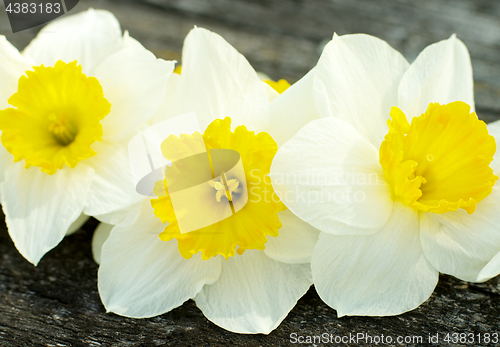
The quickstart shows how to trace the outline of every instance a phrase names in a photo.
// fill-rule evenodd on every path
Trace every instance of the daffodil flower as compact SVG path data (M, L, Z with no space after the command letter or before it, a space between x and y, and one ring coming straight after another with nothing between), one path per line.
M302 121L293 119L302 115L289 109L290 102L279 102L271 108L267 89L245 58L219 36L201 28L195 28L187 36L184 44L182 72L171 76L164 105L153 120L157 122L190 112L195 112L202 131L196 136L202 136L208 148L235 151L241 156L245 176L222 173L218 178L200 185L205 194L191 200L197 214L206 216L206 211L218 211L221 204L230 204L235 211L227 218L190 232L182 232L180 225L181 215L173 207L171 185L159 181L159 187L165 191L127 210L127 217L110 231L110 226L100 226L94 243L94 253L100 261L98 284L100 295L107 311L130 317L151 317L167 312L193 298L206 317L216 324L231 331L243 333L268 333L277 327L312 283L309 261L319 232L287 211L275 195L267 175L273 158L278 148L273 131L288 126L279 120L286 113L297 131ZM165 140L180 147L195 134L185 134ZM283 98L294 97L303 87L300 83L276 98L276 102ZM276 132L278 140L284 142L294 131ZM248 190L248 202L238 208L244 188ZM107 238L100 254L98 244ZM269 116L272 109L276 117Z
M115 17L110 12L91 10L56 21L46 26L21 54L4 37L0 37L0 120L1 140L0 159L2 166L1 201L10 235L20 253L36 265L43 255L59 243L70 227L82 214L95 216L104 215L139 201L140 195L135 192L129 170L127 148L129 138L157 112L163 100L169 74L173 71L174 63L158 60L127 33L123 35Z
M317 65L312 86L314 108L322 118L310 122L280 148L272 163L271 178L276 192L291 211L305 221L322 231L314 251L311 263L315 287L321 298L337 311L338 315L395 315L416 308L430 296L437 283L439 272L455 276L466 281L477 281L479 274L500 249L500 189L498 185L499 165L492 162L496 149L495 137L500 135L497 127L489 133L486 124L478 119L474 111L472 68L468 52L464 44L454 36L426 48L411 65L384 41L367 35L348 35L334 38L326 47ZM497 274L500 270L498 266L493 271L485 272L482 280Z

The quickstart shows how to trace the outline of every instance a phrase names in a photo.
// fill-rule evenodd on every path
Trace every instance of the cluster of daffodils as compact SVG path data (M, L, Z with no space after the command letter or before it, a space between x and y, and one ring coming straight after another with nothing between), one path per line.
M262 81L245 58L217 34L196 27L185 37L181 69L174 69L176 62L160 60L122 30L111 13L92 9L48 24L22 53L0 36L0 199L10 236L20 253L34 265L66 236L77 230L91 216L101 221L92 241L94 257L99 264L98 289L106 311L137 319L166 313L192 298L208 319L227 330L242 333L268 333L275 329L313 283L320 297L340 315L396 315L418 307L432 294L441 272L468 281L484 281L500 273L500 167L495 138L500 138L500 122L486 126L474 113L472 68L467 48L455 36L427 47L412 64L382 40L366 35L335 36L325 47L317 65L292 87L285 81Z

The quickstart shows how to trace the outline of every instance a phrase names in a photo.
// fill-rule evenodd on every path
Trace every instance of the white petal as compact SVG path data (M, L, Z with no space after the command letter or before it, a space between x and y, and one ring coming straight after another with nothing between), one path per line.
M497 184L490 195L478 204L475 212L469 215L463 210L449 212L442 214L422 213L420 224L421 236L421 241L424 253L429 262L440 272L452 275L466 281L475 281L480 271L500 250L500 188Z
M278 150L271 167L271 177L275 191L288 208L296 215L321 231L337 234L350 233L355 229L339 228L339 222L355 228L366 229L355 231L362 233L372 233L380 229L386 222L391 212L392 202L389 188L378 160L378 151L368 142L348 123L333 117L311 121Z
M132 223L118 224L112 231L102 248L101 263L98 274L98 287L101 298L108 312L113 312L124 316L138 318L151 317L167 312L180 305L197 294L205 284L214 283L219 277L221 269L221 259L215 258L208 261L203 261L200 256L195 255L190 259L184 259L179 253L176 240L166 242L160 240L158 234L165 228L159 219L155 217L148 199L142 206L142 214Z
M70 226L66 233L66 236L72 235L74 233L81 229L81 228L90 218L90 216L86 215L83 213L81 213L81 214Z
M93 257L96 263L100 265L101 261L102 247L104 243L108 238L114 226L113 224L100 223L94 232L92 240L92 251Z
M151 197L143 196L143 199L135 204L126 208L119 210L114 211L106 214L93 216L102 223L114 225L120 224L122 226L129 225L135 222L142 212L143 204L150 205L150 201Z
M224 262L221 275L218 281L211 285L205 286L195 299L197 305L208 319L227 330L239 333L262 333L267 334L277 327L295 305L299 298L306 293L312 283L309 264L286 264L270 259L261 251L247 251L241 256L235 256Z
M12 107L8 102L8 100L13 94L17 92L19 78L28 70L32 70L32 63L30 59L23 57L17 49L8 42L4 35L0 35L0 55L2 62L0 65L0 89L0 110L7 108Z
M95 177L88 193L84 211L87 215L94 216L106 214L128 207L142 199L144 197L137 193L132 179L128 157L128 144L125 140L121 143L96 142L92 147L98 154L86 160L86 164L95 169Z
M166 89L165 96L161 105L157 112L149 122L150 125L155 124L170 118L177 116L176 112L173 105L177 103L179 96L179 92L181 79L181 75L176 73L172 73L168 80Z
M319 235L319 231L293 214L290 210L285 210L278 214L282 226L277 237L268 237L268 241L265 246L265 252L267 256L275 260L291 264L310 263L313 250Z
M499 252L492 258L480 272L477 277L475 281L476 282L483 282L488 280L500 274L500 252Z
M473 82L472 69L469 53L465 45L453 35L448 40L444 40L429 46L423 50L409 68L403 77L399 89L399 101L398 105L406 114L408 119L423 114L431 102L437 102L445 104L455 101L463 101L471 106L472 111L474 111Z
M0 144L0 183L4 181L4 172L8 166L13 165L14 163L14 159L13 155L9 153L1 143ZM0 130L0 138L2 133Z
M493 162L490 165L496 175L500 175L500 120L490 123L487 125L490 136L491 135L495 138L497 145L497 149L495 153Z
M273 100L270 105L271 109L270 114L270 123L266 130L280 146L290 139L294 135L305 125L312 120L320 118L315 106L313 99L313 82L315 69L312 69L310 72L280 95Z
M207 125L215 119L228 116L232 118L232 127L243 124L251 130L262 130L269 120L268 110L269 104L266 89L254 70L245 58L220 36L207 30L195 27L186 37L183 49L181 83L178 104L176 108L176 115L195 111L200 122L201 129L205 129Z
M333 116L349 122L364 137L378 149L384 137L388 131L387 122L391 107L397 104L397 89L400 81L409 64L402 55L391 47L384 41L368 35L355 35L335 36L325 48L316 67L314 86L314 101L321 117Z
M123 222L128 219L131 218L135 219L140 212L136 205L142 205L143 201L141 201L136 204L126 208L108 213L92 216L100 222L108 224L116 225ZM145 196L142 198L144 199L151 198Z
M500 251L492 258L480 272L476 279L476 282L482 282L494 277L500 274ZM488 124L489 134L495 137L498 146L500 143L500 121L496 121ZM494 160L491 164L492 169L496 175L500 175L500 151L497 147L497 150L494 156Z
M116 18L108 11L90 9L75 15L67 16L50 23L42 29L34 40L24 50L23 54L33 59L38 65L43 64L46 66L54 66L57 61L61 60L67 63L77 60L78 64L82 66L83 72L88 75L92 72L95 67L109 55L120 49L122 44L122 36L120 26Z
M126 41L135 42L135 44L129 43L127 47L112 55L97 67L94 75L102 85L105 97L111 104L111 111L101 122L104 131L103 140L120 141L134 134L139 126L153 117L160 107L165 96L168 79L174 68L175 62L158 59L150 52L143 47L137 44L135 40L126 37Z
M24 162L8 167L5 173L5 180L1 185L1 201L4 212L9 233L15 245L19 251L27 260L36 265L44 254L56 246L64 237L70 226L82 213L84 202L94 174L93 169L81 163L74 169L65 167L52 176L42 172L39 168L33 167L29 169L24 169Z
M384 228L374 235L348 236L338 236L321 233L314 251L311 265L315 287L320 297L329 305L337 310L338 316L351 315L362 315L375 316L396 315L416 308L430 296L438 281L438 272L427 261L423 255L418 235L418 212L399 203L395 203L393 213Z
M2 62L0 65L0 110L12 107L8 102L8 100L13 94L17 92L19 79L27 70L31 70L32 67L31 60L22 56L18 50L2 35L0 35L0 55ZM0 144L0 182L4 181L4 170L10 165L14 164L14 157Z

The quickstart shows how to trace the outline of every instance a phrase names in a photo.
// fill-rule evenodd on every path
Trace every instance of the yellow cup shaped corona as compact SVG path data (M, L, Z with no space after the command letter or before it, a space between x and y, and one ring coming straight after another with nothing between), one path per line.
M174 63L159 60L125 32L124 36L115 17L109 12L91 9L84 12L57 20L46 26L21 54L4 37L0 36L0 125L1 135L0 160L2 164L1 179L1 201L10 235L21 254L33 264L37 264L43 255L58 244L66 234L79 228L89 215L104 215L137 202L141 197L133 188L128 162L127 147L128 139L159 109L165 94L169 74L173 71Z
M98 285L101 298L108 311L131 317L151 317L171 310L192 297L208 319L227 330L242 333L268 333L276 328L311 285L310 258L319 232L286 209L274 193L268 175L273 158L279 146L300 129L308 120L299 109L290 108L290 101L309 89L313 75L280 94L260 80L246 59L218 35L201 28L194 28L184 41L181 72L171 76L163 106L153 119L150 127L191 114L199 125L199 131L180 132L161 139L161 144L149 153L161 152L172 163L166 167L164 180L153 181L155 195L126 210L127 218L115 226L101 225L95 235L93 245L95 258L100 261ZM178 127L176 123L166 129Z
M322 119L311 121L277 151L271 170L273 186L285 205L299 217L322 231L314 251L311 264L315 286L322 299L337 311L339 315L395 315L416 308L430 296L436 286L440 272L468 281L482 281L499 273L500 267L495 256L500 251L500 189L498 185L499 167L496 140L500 135L498 123L490 126L479 120L474 110L472 69L467 47L455 36L427 47L411 65L384 41L367 35L337 36L326 46L317 66L312 90L315 108Z

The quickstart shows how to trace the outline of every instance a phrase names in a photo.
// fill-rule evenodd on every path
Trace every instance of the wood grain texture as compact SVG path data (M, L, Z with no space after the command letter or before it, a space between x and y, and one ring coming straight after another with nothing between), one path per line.
M442 334L457 332L490 333L500 330L500 285L497 278L482 284L470 284L443 275L432 297L416 310L396 317L347 317L338 319L334 310L323 304L313 289L304 296L279 328L269 335L240 335L229 333L209 322L191 301L169 313L150 319L129 319L105 312L97 291L97 265L93 262L90 249L92 233L98 222L91 219L79 232L66 238L57 248L47 254L36 268L23 259L10 241L4 223L0 227L0 346L160 346L165 345L188 346L288 346L291 332L303 335L363 333L394 336ZM454 33L465 42L471 54L474 71L477 114L487 121L500 119L500 1L474 0L371 1L327 0L149 0L138 1L81 0L72 13L91 7L111 10L117 17L123 27L160 58L181 60L182 40L194 25L205 27L220 34L246 56L254 67L276 79L283 77L295 82L316 64L323 44L335 33L342 34L361 32L375 35L387 41L411 61L429 44L447 38ZM39 28L12 34L5 14L0 6L0 31L19 49L24 48L35 35Z

